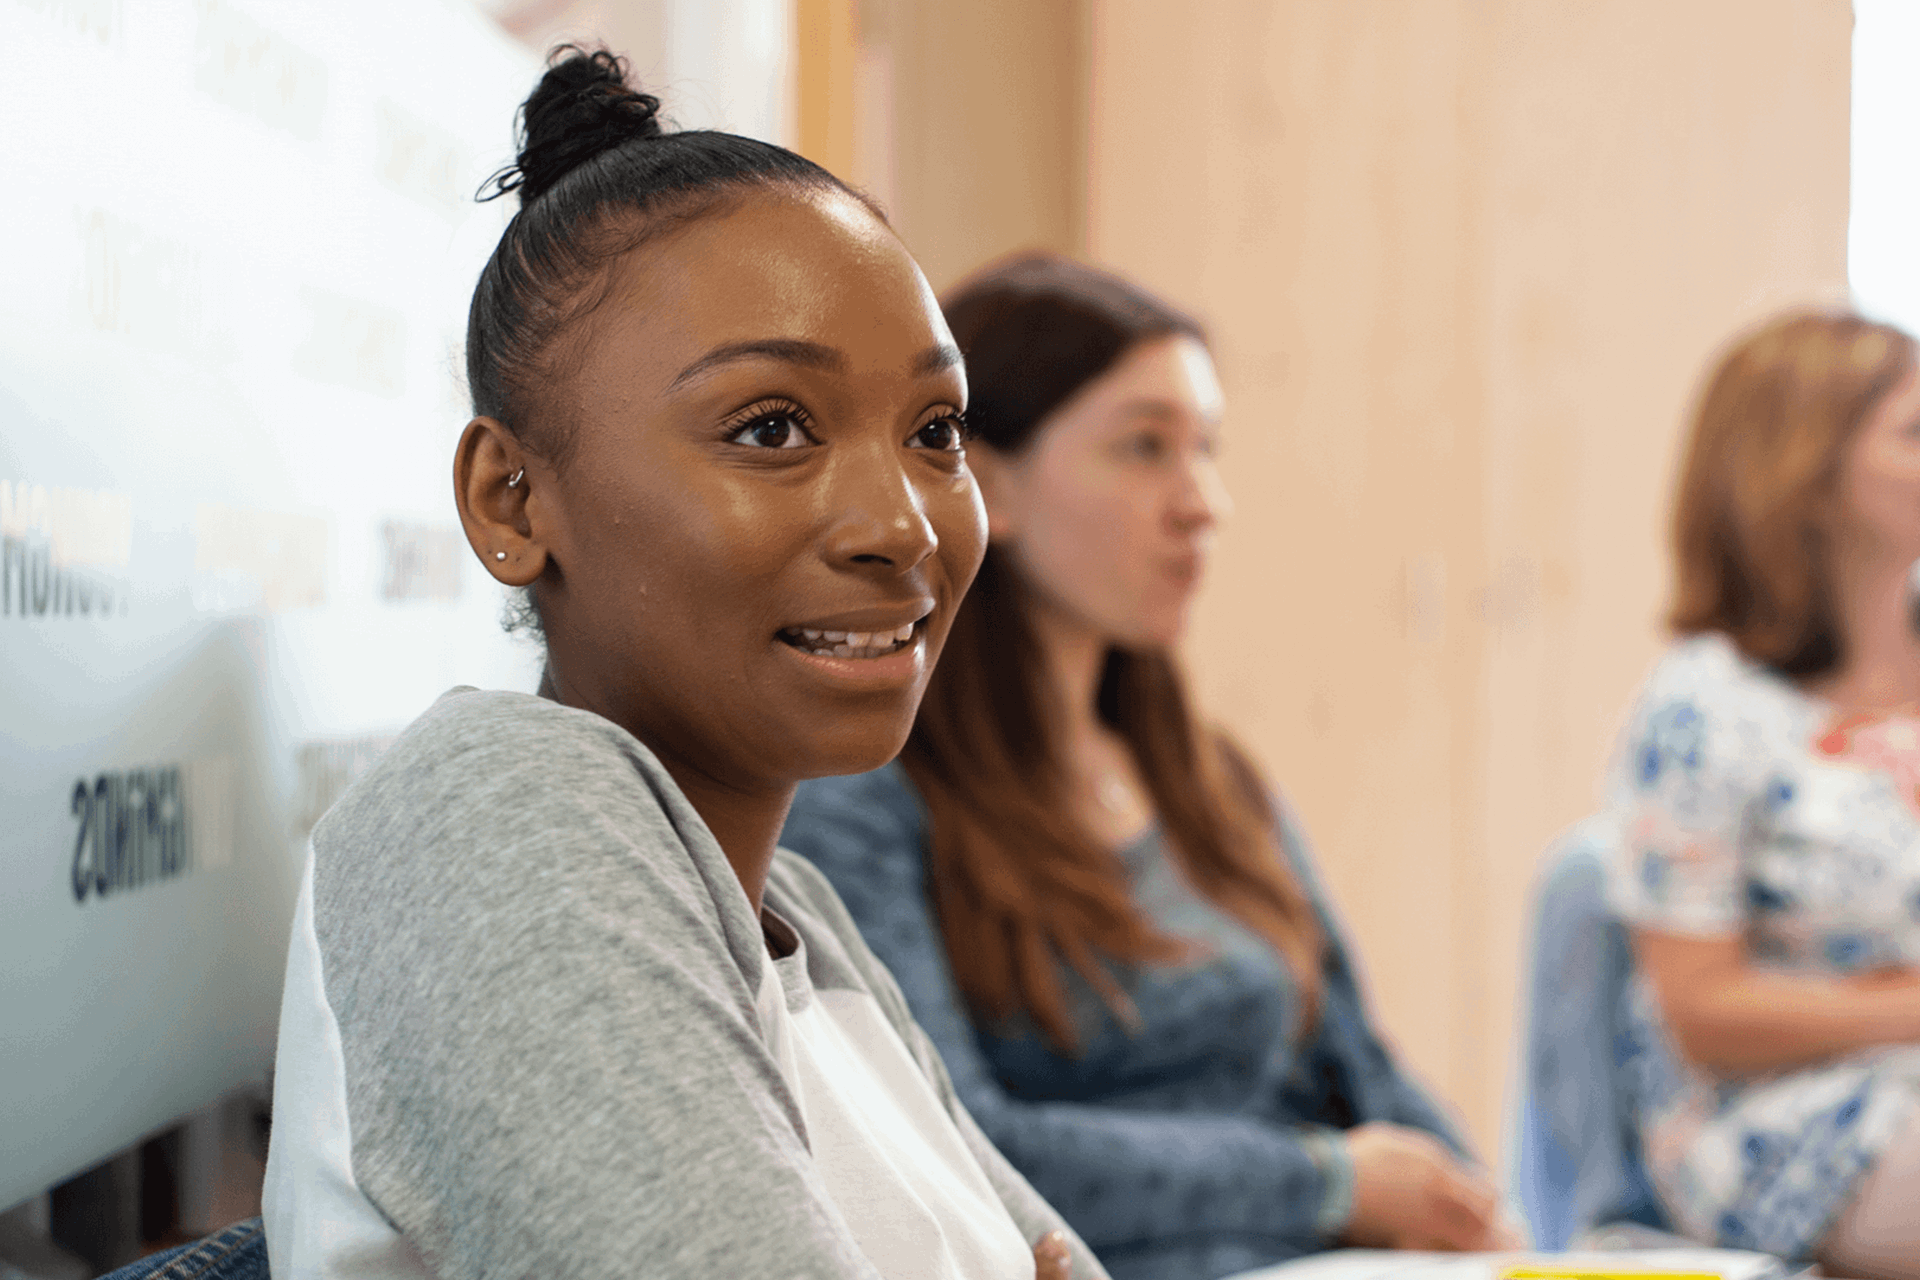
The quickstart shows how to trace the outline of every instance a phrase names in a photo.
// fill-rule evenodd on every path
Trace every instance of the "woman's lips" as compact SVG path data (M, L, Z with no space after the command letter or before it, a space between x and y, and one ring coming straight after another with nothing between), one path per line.
M809 628L787 628L778 633L783 642L806 653L848 659L875 659L896 652L912 643L920 625L918 621L887 630L856 631Z
M915 623L908 628L909 637L903 641L895 640L890 632L879 637L886 643L856 647L847 642L827 648L825 634L816 642L808 642L803 630L796 641L783 631L775 648L815 676L826 680L831 686L858 691L908 687L923 676L927 666L923 624Z

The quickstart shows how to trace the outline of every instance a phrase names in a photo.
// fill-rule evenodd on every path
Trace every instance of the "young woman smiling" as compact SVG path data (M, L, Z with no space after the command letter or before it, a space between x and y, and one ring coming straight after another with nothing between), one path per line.
M631 90L611 55L563 51L526 104L519 164L497 181L522 203L476 287L467 354L475 412L454 458L455 499L472 548L499 581L526 590L547 644L546 697L453 689L418 720L318 826L296 916L283 1006L265 1219L276 1276L913 1277L979 1280L1099 1274L1098 1264L975 1129L894 987L819 874L774 844L797 781L875 767L897 753L983 545L982 508L962 450L966 384L960 357L922 275L878 214L821 169L775 146L721 133L661 133L654 99Z
M1114 1275L1132 1280L1204 1280L1337 1244L1480 1249L1506 1243L1489 1183L1375 1033L1298 828L1230 742L1196 722L1172 654L1227 501L1214 459L1223 403L1207 347L1195 323L1120 279L1056 257L1027 257L988 270L947 297L946 318L967 356L978 442L971 455L985 495L992 541L898 766L801 787L782 841L825 870L939 1048L964 1101L989 1135L1095 1248Z

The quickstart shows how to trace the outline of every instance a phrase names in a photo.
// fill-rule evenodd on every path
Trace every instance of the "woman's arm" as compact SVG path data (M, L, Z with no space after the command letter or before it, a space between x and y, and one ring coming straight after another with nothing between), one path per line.
M1736 1076L1799 1067L1873 1046L1920 1042L1920 970L1889 968L1849 977L1775 972L1753 967L1738 936L1698 937L1638 927L1630 931L1637 961L1647 974L1678 1050L1693 1063L1718 1074Z
M722 852L658 766L612 725L527 698L470 693L442 701L323 822L314 835L313 939L323 1022L336 1022L345 1126L276 1126L275 1143L351 1141L346 1175L440 1276L759 1277L878 1280L809 1157L798 1106L768 1048L754 1000L763 933ZM296 1203L327 1187L292 1187Z
M1609 898L1629 929L1637 961L1648 975L1665 1024L1682 1056L1710 1071L1738 1075L1804 1065L1870 1046L1920 1039L1920 976L1898 971L1853 978L1768 971L1751 963L1744 940L1753 919L1748 851L1766 839L1780 809L1794 800L1805 750L1805 707L1778 679L1744 668L1725 643L1711 638L1684 643L1661 662L1641 695L1614 774L1614 805L1619 821L1617 860L1610 877Z
M1364 991L1364 984L1337 915L1322 885L1307 837L1283 797L1273 798L1281 846L1294 873L1314 903L1326 939L1318 1026L1299 1080L1276 1103L1305 1115L1329 1115L1350 1126L1381 1121L1421 1130L1440 1139L1460 1159L1471 1162L1473 1157L1453 1124L1405 1068L1377 1031Z
M1328 1207L1328 1191L1344 1191L1338 1154L1300 1131L1248 1117L1146 1112L1070 1102L1034 1102L1011 1096L992 1075L957 992L924 886L920 819L903 781L886 774L804 786L781 843L809 858L833 883L875 955L890 969L917 1021L940 1053L959 1098L989 1138L1096 1251L1141 1247L1201 1235L1234 1235L1286 1242L1303 1251L1324 1247L1345 1219L1345 1200ZM1329 1225L1321 1217L1332 1210L1340 1220Z

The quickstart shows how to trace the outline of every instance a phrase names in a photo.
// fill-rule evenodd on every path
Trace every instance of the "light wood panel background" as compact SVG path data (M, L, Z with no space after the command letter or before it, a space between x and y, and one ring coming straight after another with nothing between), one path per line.
M800 83L851 99L838 140L803 136L802 145L851 158L852 177L878 193L938 287L992 256L1032 244L1070 250L1128 271L1209 320L1229 399L1227 472L1238 503L1200 605L1188 655L1205 702L1264 762L1300 810L1366 967L1384 1024L1412 1062L1460 1111L1489 1159L1500 1153L1529 886L1542 848L1588 809L1626 697L1660 643L1665 515L1678 434L1696 377L1730 332L1786 302L1838 299L1845 282L1850 6L1843 0L1004 0L798 0L803 57L810 21L837 4L849 73Z

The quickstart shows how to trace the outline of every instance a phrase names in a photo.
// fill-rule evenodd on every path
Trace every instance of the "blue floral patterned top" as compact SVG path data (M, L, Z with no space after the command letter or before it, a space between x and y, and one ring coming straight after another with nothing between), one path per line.
M1628 924L1669 933L1743 937L1754 963L1800 972L1843 974L1891 965L1920 965L1920 719L1911 714L1841 717L1778 674L1745 659L1724 635L1706 634L1678 643L1645 681L1609 781L1608 810L1618 826L1610 895ZM1674 1049L1649 986L1641 980L1630 998L1637 1040L1629 1066L1649 1173L1676 1223L1691 1237L1803 1260L1811 1254L1877 1155L1920 1098L1920 1047L1863 1052L1821 1065L1734 1080L1717 1078L1684 1062Z

